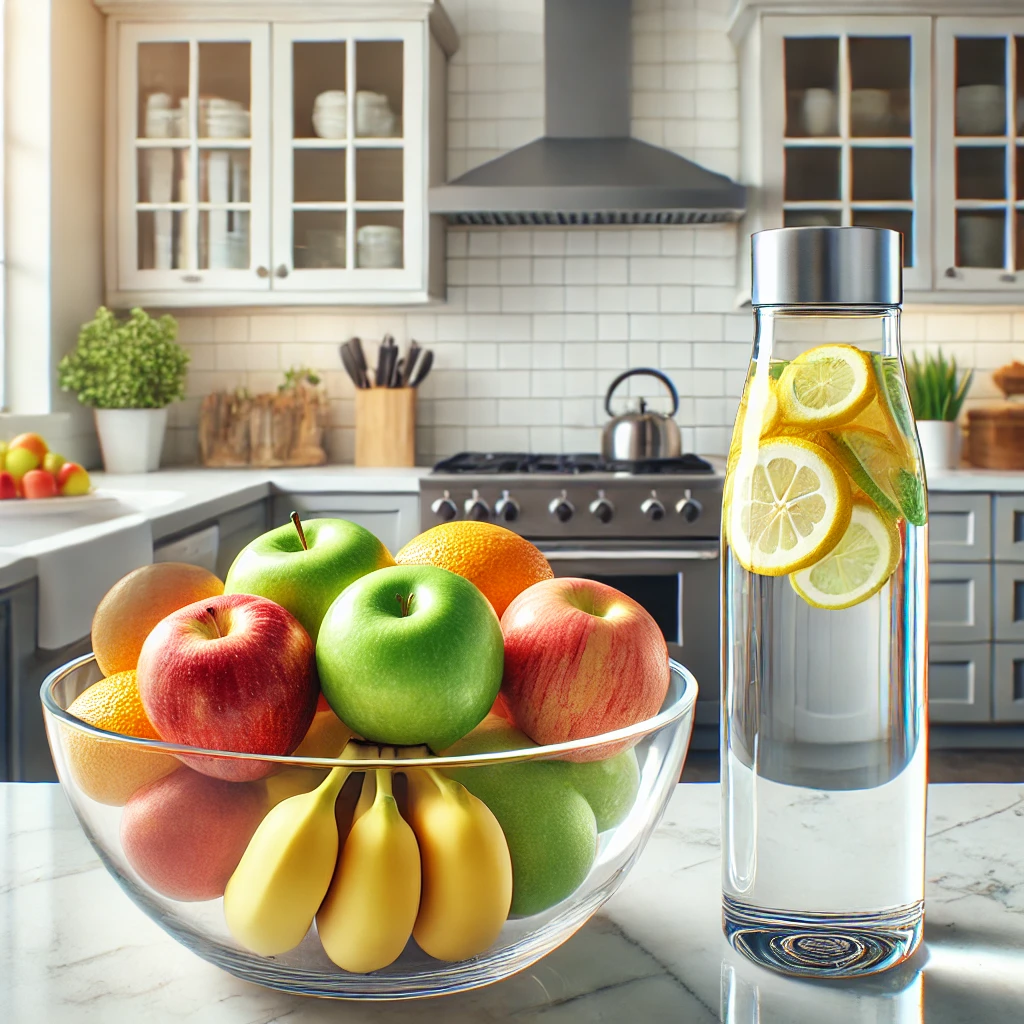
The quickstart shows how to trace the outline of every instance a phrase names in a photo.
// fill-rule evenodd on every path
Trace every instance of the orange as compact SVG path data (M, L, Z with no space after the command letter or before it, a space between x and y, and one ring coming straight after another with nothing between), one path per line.
M441 524L417 536L398 552L395 559L398 564L431 564L465 577L476 585L489 600L499 618L514 598L533 584L553 577L551 566L536 546L513 532L493 524L468 520Z
M168 774L181 765L173 755L142 749L114 740L102 739L65 725L62 731L69 770L73 779L86 795L101 803L122 807L137 789ZM135 670L131 670L110 676L91 685L71 703L67 712L88 724L123 735L149 739L160 739L145 712L138 689Z
M92 622L92 643L97 662L106 677L135 668L143 643L155 625L167 615L194 602L222 594L224 585L217 577L205 569L184 563L164 562L142 567L126 575L109 590L98 606Z

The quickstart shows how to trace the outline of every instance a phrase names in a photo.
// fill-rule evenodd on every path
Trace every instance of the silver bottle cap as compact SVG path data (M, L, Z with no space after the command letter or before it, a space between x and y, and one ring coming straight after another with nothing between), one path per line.
M752 234L752 305L871 306L895 306L902 302L902 235L895 230L871 227L810 226L765 230Z

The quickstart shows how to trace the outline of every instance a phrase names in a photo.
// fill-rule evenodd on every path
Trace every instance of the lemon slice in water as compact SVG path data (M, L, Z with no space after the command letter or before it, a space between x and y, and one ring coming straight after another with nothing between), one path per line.
M839 543L818 562L789 576L793 589L812 607L833 610L848 608L865 600L879 591L890 578L898 563L901 547L899 534L894 523L867 500L854 500L850 524Z
M819 560L837 544L850 523L851 499L848 480L833 458L823 449L801 438L777 437L762 441L755 453L740 455L734 470L734 484L730 492L727 511L728 535L735 557L747 571L775 577L794 572Z
M803 425L815 430L850 422L875 397L875 378L869 355L851 345L832 344L819 346L802 354L787 365L779 378L777 390L782 413L789 424Z

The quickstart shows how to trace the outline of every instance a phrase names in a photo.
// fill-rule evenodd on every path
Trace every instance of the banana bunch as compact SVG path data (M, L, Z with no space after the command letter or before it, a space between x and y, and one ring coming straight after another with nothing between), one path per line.
M391 769L366 770L356 805L338 797L352 769L335 768L313 789L314 775L281 784L269 796L273 805L250 842L224 893L225 918L232 934L243 946L263 956L279 955L301 944L315 918L320 941L331 960L346 971L365 973L387 967L402 953L411 936L429 956L453 962L481 953L496 940L509 913L512 895L512 865L502 828L487 807L459 783L430 768L407 769L408 797L403 815L394 796ZM368 756L359 748L350 744L342 757ZM309 791L285 796L290 787L310 786ZM380 756L393 757L395 752L385 747Z

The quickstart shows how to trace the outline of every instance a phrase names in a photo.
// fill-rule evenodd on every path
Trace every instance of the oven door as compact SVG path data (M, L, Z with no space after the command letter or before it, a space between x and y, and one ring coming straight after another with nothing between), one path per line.
M712 725L718 722L720 666L719 620L720 616L720 549L716 540L654 545L641 542L565 543L535 542L545 555L557 577L583 577L606 583L629 595L649 612L661 628L667 643L670 656L688 668L700 685L696 724Z

